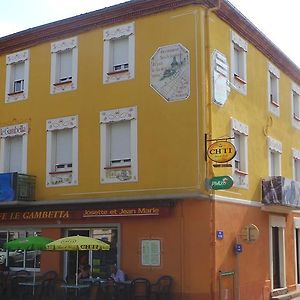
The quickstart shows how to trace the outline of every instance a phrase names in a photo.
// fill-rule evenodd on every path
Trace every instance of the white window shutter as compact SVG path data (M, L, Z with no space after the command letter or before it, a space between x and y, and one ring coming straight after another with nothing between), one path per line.
M110 124L110 162L127 159L131 159L130 140L130 121L121 121L123 122L118 122Z
M55 164L68 164L72 163L72 129L61 129L63 130L58 130L54 133L56 133L56 146L55 161L54 159Z
M16 136L14 137L8 137L7 140L6 150L5 157L6 168L5 168L7 172L21 172L22 170L22 136Z
M126 38L121 38L113 40L112 49L113 47L113 66L128 64L128 37L124 37Z
M58 56L58 63L59 65L57 69L58 71L58 82L62 82L67 80L71 80L72 78L72 51L70 50L65 50L67 51L60 52Z

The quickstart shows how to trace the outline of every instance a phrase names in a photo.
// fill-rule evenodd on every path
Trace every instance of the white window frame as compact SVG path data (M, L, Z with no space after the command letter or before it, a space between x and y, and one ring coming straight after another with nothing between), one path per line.
M269 218L269 246L270 244L269 254L270 262L269 260L270 270L271 288L272 292L274 290L273 273L273 246L272 231L272 227L278 227L280 236L279 237L281 242L279 246L280 260L280 267L281 271L280 275L280 279L282 287L279 290L286 287L286 268L285 247L285 230L286 224L285 217L280 216L270 215Z
M293 179L296 181L300 182L300 151L296 149L292 149L292 157L293 175Z
M103 31L103 83L105 84L112 83L120 81L134 79L135 75L135 26L134 22L126 24L109 28ZM121 39L122 38L128 38L128 69L124 69L117 71L112 71L112 57L113 53L112 48L112 42L117 39Z
M277 116L281 115L280 114L280 103L279 86L280 72L278 68L273 65L274 64L269 63L268 66L268 107L270 112ZM275 88L272 88L272 83L275 84ZM274 92L275 94L274 96L273 94Z
M241 150L239 154L241 163L239 168L238 170L235 166L235 161L233 157L233 161L232 170L232 174L234 181L234 186L236 187L243 188L247 189L249 187L248 164L248 142L249 130L248 125L245 124L233 118L231 118L231 134L232 138L237 133L240 137L240 146ZM234 141L233 139L233 143L234 145Z
M298 267L300 273L300 264L298 266L297 263L297 256L296 233L296 229L298 229L298 243L299 241L298 250L298 257L300 260L300 218L294 217L294 242L295 260L295 282L297 287L299 288L300 286L300 284L297 283L297 279ZM300 263L300 261L298 261L299 263Z
M27 123L22 123L24 124L18 124L0 128L0 136L1 140L0 145L0 171L1 173L6 172L5 167L5 163L6 159L5 154L6 153L5 149L7 146L7 139L13 137L18 136L22 136L22 154L21 152L22 158L21 157L22 162L22 166L20 172L20 173L27 174L27 156L28 136L28 132L29 132Z
M78 44L77 37L73 37L71 38L51 43L51 65L50 88L50 93L53 94L64 92L72 91L77 89L78 65ZM57 78L58 72L57 68L58 64L59 54L65 51L71 51L72 69L71 79L63 82L58 82Z
M17 52L6 56L6 80L5 99L5 103L9 103L19 101L26 100L28 97L28 93L29 71L29 50L22 50L24 51ZM24 76L22 86L23 84L23 88L19 91L15 92L11 90L12 82L13 68L15 64L24 64Z
M78 116L74 115L76 116L71 116L54 119L50 119L46 121L47 138L46 169L46 187L67 186L74 185L78 185ZM64 171L55 171L53 167L53 149L54 135L53 133L57 130L62 130L65 129L72 129L72 168Z
M161 265L161 240L159 239L144 239L142 240L141 241L141 264L142 266L151 267L160 267Z
M269 172L269 176L281 176L281 163L282 147L282 143L279 141L271 137L268 137L268 142L267 140L268 146L268 158ZM276 174L272 174L272 154L276 155L277 161L275 166L274 166Z
M292 82L291 97L291 112L292 126L298 129L300 129L300 88L297 84L293 83ZM294 109L294 94L296 94L298 98L298 114L295 114Z
M247 59L248 43L242 38L237 34L235 32L231 31L231 82L234 89L245 95L247 94ZM239 63L242 67L242 71L238 72L241 74L236 74L235 71L236 67L235 58L235 48L238 48L239 52Z
M134 182L138 180L137 161L137 107L129 107L127 108L117 109L105 111L100 112L100 136L101 148L100 169L100 173L101 183L111 183L130 182ZM121 122L123 121L130 121L130 149L131 159L130 164L124 166L120 165L121 166L112 167L109 162L109 158L110 154L109 149L109 125L114 122Z

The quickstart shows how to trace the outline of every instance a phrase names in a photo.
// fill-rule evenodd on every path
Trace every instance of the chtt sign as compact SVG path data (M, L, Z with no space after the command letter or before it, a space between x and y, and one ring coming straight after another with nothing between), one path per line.
M210 145L207 151L207 154L210 159L215 162L220 163L224 163L229 161L233 159L236 154L236 150L233 144L227 141L219 141Z

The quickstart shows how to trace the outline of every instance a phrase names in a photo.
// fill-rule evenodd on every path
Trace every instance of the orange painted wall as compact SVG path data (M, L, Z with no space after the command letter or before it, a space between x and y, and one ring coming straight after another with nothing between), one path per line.
M48 272L46 271L53 270L59 273L61 276L62 272L62 253L55 251L42 251L41 256L41 267L40 269L41 273ZM57 228L44 228L41 233L42 235L50 238L54 240L58 239L63 236L60 234L62 233L61 229Z

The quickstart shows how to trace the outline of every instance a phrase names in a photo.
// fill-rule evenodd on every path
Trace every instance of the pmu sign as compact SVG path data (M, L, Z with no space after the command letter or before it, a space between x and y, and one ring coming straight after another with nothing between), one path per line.
M214 177L209 180L209 188L215 190L228 189L232 187L234 182L233 181L232 177L228 176L216 176L218 177Z
M219 163L224 163L229 161L233 159L236 154L236 150L233 144L227 141L217 141L209 146L207 153L208 157L213 161Z

